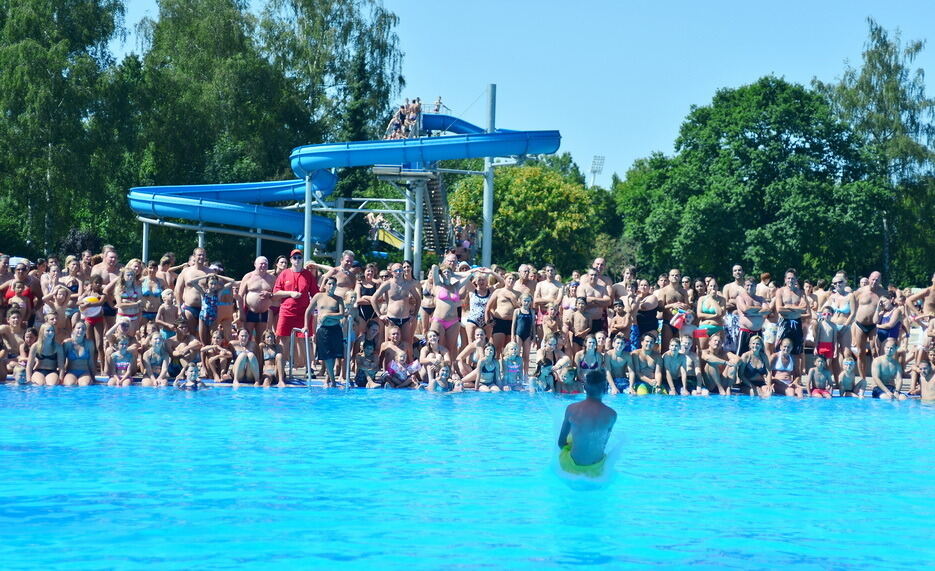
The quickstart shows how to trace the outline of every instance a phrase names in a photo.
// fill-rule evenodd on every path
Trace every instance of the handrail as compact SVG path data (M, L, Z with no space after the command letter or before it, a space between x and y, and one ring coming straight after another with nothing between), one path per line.
M295 341L297 332L305 334L304 341L305 339L306 381L307 387L311 387L312 375L313 370L311 366L310 349L310 339L308 332L305 328L292 328L290 337L289 356L289 377L293 378L294 363L295 357Z

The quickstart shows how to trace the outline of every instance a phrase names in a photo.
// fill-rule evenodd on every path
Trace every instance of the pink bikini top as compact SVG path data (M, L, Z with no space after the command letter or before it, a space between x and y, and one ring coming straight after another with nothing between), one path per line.
M439 292L435 295L438 300L445 301L452 303L460 303L461 299L458 293L453 293L443 287L441 287Z

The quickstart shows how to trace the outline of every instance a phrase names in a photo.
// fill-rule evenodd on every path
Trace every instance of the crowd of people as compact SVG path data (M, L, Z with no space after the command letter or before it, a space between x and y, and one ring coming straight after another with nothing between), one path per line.
M389 122L385 131L384 139L405 139L419 136L419 120L422 110L422 104L420 99L416 98L411 101L407 98L404 103L395 112Z
M421 280L407 261L385 267L357 262L353 252L344 251L336 267L306 261L300 249L279 257L271 268L266 257L255 258L254 269L239 279L228 276L219 261L210 264L202 247L179 265L171 252L147 263L134 258L121 265L116 251L108 246L101 252L38 261L33 267L0 255L0 365L16 382L40 385L88 385L103 377L111 385L198 387L205 382L286 386L288 365L311 368L327 386L495 392L521 390L581 393L588 373L600 372L610 393L689 395L831 397L835 389L840 396L904 399L912 395L935 399L935 274L929 287L917 290L884 287L877 271L850 286L846 272L837 272L829 282L800 280L794 268L783 272L781 287L767 274L748 276L741 265L732 266L732 280L721 286L713 275L692 279L674 269L651 282L630 266L614 280L600 257L585 271L574 271L564 283L550 263L538 270L525 263L514 272L470 265L453 250Z

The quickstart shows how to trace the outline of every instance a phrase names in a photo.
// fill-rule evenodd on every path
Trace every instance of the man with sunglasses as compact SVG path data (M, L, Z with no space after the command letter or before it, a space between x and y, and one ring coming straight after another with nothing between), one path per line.
M279 310L279 316L276 326L276 335L284 348L289 347L289 341L294 328L306 331L314 331L314 323L305 323L305 313L313 296L319 293L318 281L312 271L303 267L303 253L297 249L293 249L290 253L290 267L282 271L277 277L272 290L274 300L282 300ZM287 355L287 359L293 363L305 363L305 352L304 343L297 343L298 351L296 355ZM307 333L298 333L297 336L304 338Z

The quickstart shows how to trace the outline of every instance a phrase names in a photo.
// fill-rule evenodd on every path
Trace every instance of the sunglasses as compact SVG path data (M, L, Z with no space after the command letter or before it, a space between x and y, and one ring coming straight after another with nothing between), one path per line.
M391 276L388 274L384 274L382 273L378 275L380 276L378 277L383 278L388 278Z
M291 256L291 259L300 259L304 256L296 254L298 255L295 255Z
M840 281L835 281L831 283L833 284L831 285L840 285L846 282Z

